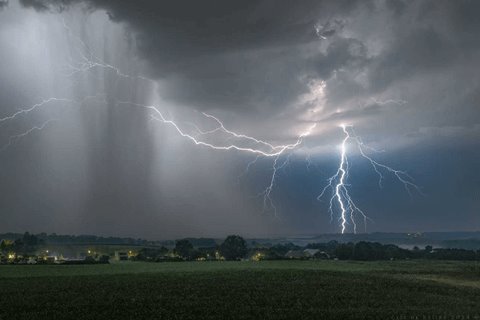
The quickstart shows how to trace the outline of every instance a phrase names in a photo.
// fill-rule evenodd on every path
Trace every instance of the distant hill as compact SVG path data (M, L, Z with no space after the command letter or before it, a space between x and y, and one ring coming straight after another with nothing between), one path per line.
M251 238L246 240L250 246L268 246L278 244L291 243L300 246L305 246L310 243L326 243L332 241L336 241L340 243L357 242L361 241L374 242L385 244L394 244L406 248L411 248L415 246L423 247L427 245L431 245L435 247L450 248L458 248L474 250L480 250L480 231L475 232L435 232L397 233L381 232L354 234L325 234L305 236L268 238ZM171 247L175 246L175 240L152 240L138 239L126 237L106 237L91 235L62 235L41 233L35 235L46 244L57 245L118 245L141 246L160 246ZM223 238L198 238L190 237L186 238L196 247L214 247L223 241ZM22 238L24 234L18 233L4 233L0 235L0 240L5 239L14 240Z
M410 248L414 246L421 246L432 245L437 247L452 248L480 249L480 231L475 232L438 232L394 233L383 232L352 234L324 234L312 236L292 237L264 239L259 238L250 240L251 243L266 244L291 243L301 246L311 243L323 243L331 241L336 241L340 243L357 242L361 241L376 242L384 244L394 244L403 247Z
M118 245L141 246L162 246L171 247L175 246L175 240L152 241L138 238L138 239L126 237L127 238L119 237L106 237L91 235L62 235L41 233L34 235L45 244L54 245ZM213 247L217 245L217 241L223 241L210 238L185 238L188 240L196 247ZM0 239L15 240L20 239L25 235L22 233L4 233L0 235Z

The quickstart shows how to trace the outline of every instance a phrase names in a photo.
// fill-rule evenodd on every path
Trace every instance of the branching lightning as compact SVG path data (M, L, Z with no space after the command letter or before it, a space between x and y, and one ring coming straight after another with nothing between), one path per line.
M37 110L38 109L49 105L54 102L60 102L67 103L68 105L72 104L81 105L85 102L90 99L96 99L99 95L93 96L87 96L82 99L78 101L73 99L52 97L41 101L41 102L26 107L20 108L15 112L10 115L0 118L0 128L6 123L14 120L22 116L22 115L26 115ZM36 131L41 131L52 122L57 122L61 120L58 118L51 118L44 122L38 126L34 126L23 132L19 134L15 135L9 137L6 144L0 147L0 152L3 151L14 144L18 140Z
M194 136L186 132L174 121L166 118L161 112L158 107L151 105L144 105L132 102L124 101L118 101L117 104L124 104L131 105L152 111L151 118L162 123L170 126L181 136L191 141L196 145L207 147L212 149L225 151L234 150L250 153L265 157L277 157L290 150L294 149L300 145L305 137L311 134L311 133L316 126L316 124L311 125L307 130L300 134L296 141L294 143L275 146L263 141L250 136L233 132L225 128L222 122L216 118L210 115L204 114L207 118L212 118L219 123L219 128L209 131L200 131L201 135L207 135L221 130L237 138L244 139L250 142L253 141L256 143L265 145L269 147L269 150L263 150L259 148L242 146L241 144L234 144L234 143L222 145L215 144L201 140Z
M277 209L271 197L277 175L277 170L282 168L288 163L289 157L278 167L278 162L281 155L298 147L306 136L310 135L316 125L315 123L304 132L300 134L296 141L291 144L275 145L248 135L237 133L226 128L222 122L217 117L203 112L202 115L208 119L212 119L217 124L216 128L206 131L200 129L196 124L188 123L194 127L200 136L207 136L222 132L239 140L240 144L219 145L200 140L198 136L192 135L181 129L180 125L172 120L165 118L158 107L143 105L135 103L123 101L119 101L118 104L126 104L147 109L153 111L150 119L169 125L174 128L179 135L191 141L196 145L224 151L235 150L242 152L251 153L255 154L255 159L248 163L244 174L248 173L251 166L255 164L260 157L273 158L272 171L270 178L270 183L260 195L263 195L263 210L273 209L275 216L277 215ZM69 77L79 73L85 72L97 67L113 70L116 75L125 78L136 78L149 81L155 84L155 81L144 77L138 77L131 76L120 71L120 69L110 64L106 63L96 56L93 53L89 46L73 33L64 20L63 25L67 31L82 47L87 53L80 52L81 61L68 66L72 70L68 73ZM254 147L246 147L244 142L253 143Z
M365 229L368 217L355 203L350 195L348 188L349 163L347 153L347 144L349 140L352 141L359 151L360 155L369 162L379 177L379 187L383 188L384 172L392 174L403 184L407 192L411 195L412 188L418 192L422 193L418 186L412 182L413 178L404 171L397 170L390 167L375 160L367 154L365 150L376 152L381 152L364 144L361 138L355 132L353 126L341 125L341 127L345 136L340 146L340 159L338 168L335 174L327 179L327 184L317 198L319 201L323 198L328 190L332 191L329 200L329 211L332 221L334 216L334 210L337 206L339 213L339 218L342 234L346 232L348 223L351 223L353 233L357 232L356 216L360 215L363 219Z
M16 135L10 136L7 143L0 147L0 152L2 152L18 141L18 140L23 138L31 133L35 131L40 131L44 129L48 125L53 122L58 121L58 119L53 118L44 122L40 125L38 126L34 126L26 131Z
M277 216L277 209L272 198L271 194L274 187L278 171L286 167L289 162L291 154L291 152L284 160L279 163L280 155L276 156L273 162L272 167L272 173L270 183L260 195L263 195L263 211L267 210L268 208L272 208L274 212L275 216Z
M41 107L49 103L55 101L68 102L72 102L74 101L70 99L60 98L56 98L52 97L52 98L47 99L28 107L24 108L23 108L12 114L8 116L1 118L0 119L0 126L4 123L8 121L12 120L22 115L27 114L35 110L36 109Z
M108 69L114 71L115 74L120 77L130 79L139 79L147 81L155 84L154 80L141 76L134 76L124 73L118 68L111 64L105 62L94 54L90 48L81 38L76 35L66 23L64 19L62 19L63 26L67 32L67 35L71 37L80 44L83 50L77 50L77 53L81 56L81 61L73 62L65 67L70 70L65 74L68 76L73 76L79 73L84 73L90 71L91 69L98 68Z
M308 127L305 131L300 133L297 139L291 143L276 145L254 137L227 129L221 120L211 114L201 113L206 120L212 120L216 126L213 130L201 130L196 124L190 123L197 131L198 135L190 134L188 131L181 127L180 123L171 119L167 119L157 106L140 104L128 101L117 101L116 105L126 105L141 108L150 111L150 119L160 122L173 128L175 132L184 138L199 146L221 151L236 151L255 155L255 159L248 164L246 171L261 157L273 159L272 168L272 172L268 186L262 194L264 195L264 211L269 205L276 212L276 208L273 202L271 195L274 186L277 170L285 166L288 161L288 158L279 166L279 158L286 153L292 151L298 147L306 136L310 135L316 125L315 123ZM114 71L114 74L122 78L131 79L140 79L155 83L155 81L141 76L132 76L122 72L120 69L113 65L105 62L94 54L88 45L72 32L69 26L63 20L63 25L68 35L81 47L77 51L80 61L73 61L66 67L70 70L65 75L69 77L87 72L94 68L101 68ZM22 115L25 115L52 102L63 102L71 104L82 104L86 98L81 101L64 98L52 97L29 107L23 108L16 112L10 115L0 119L0 126L7 121L13 120ZM0 150L4 149L11 145L17 140L35 131L42 130L51 120L38 127L34 127L19 135L10 137L7 144ZM219 134L226 135L236 140L234 142L214 143L208 140L209 136L218 136Z
M207 147L212 149L225 151L234 150L255 154L256 156L254 160L248 163L246 170L248 172L249 168L261 157L274 158L272 166L272 172L269 185L266 188L260 195L263 195L263 207L265 212L269 207L273 209L275 216L277 215L277 209L271 196L278 170L286 166L289 160L289 156L279 164L279 158L287 152L293 150L302 144L304 138L310 135L316 126L316 122L306 129L306 131L302 132L294 143L281 145L273 145L269 143L247 135L239 134L225 128L224 124L217 118L206 113L202 113L206 118L213 119L219 126L211 131L203 131L197 128L201 135L207 135L221 131L241 140L248 142L252 142L267 148L267 150L251 147L245 147L239 144L233 144L219 145L203 141L183 131L177 123L164 117L160 110L154 106L143 105L130 102L118 102L121 104L128 104L154 111L151 115L152 119L171 126L181 136L190 140L196 145Z
M277 207L274 202L272 193L274 189L279 171L288 165L292 154L301 146L305 138L312 135L317 125L316 121L311 123L290 142L277 145L255 137L228 129L221 120L210 114L202 112L203 120L214 123L214 128L207 130L201 129L199 125L185 121L179 122L165 116L159 107L152 105L145 105L130 101L115 100L116 106L127 106L147 111L151 119L169 127L179 136L195 145L218 151L236 151L254 156L253 160L248 163L243 174L238 177L248 174L251 167L256 164L259 159L264 158L271 161L271 171L266 188L258 195L263 197L263 211L272 210L277 217ZM340 215L339 219L342 233L346 232L347 228L351 223L353 232L357 232L356 216L361 216L366 227L367 216L353 201L348 189L349 164L347 146L349 141L353 142L362 157L368 160L379 177L379 186L382 187L385 173L393 174L404 186L409 193L413 190L420 192L418 186L413 183L413 179L404 171L396 170L373 159L368 153L378 151L364 144L360 137L356 135L352 126L342 126L344 136L340 148L340 161L336 173L327 180L327 184L318 197L320 201L330 189L332 194L329 200L329 212L333 221L334 211L338 208ZM157 81L145 77L128 75L115 66L102 60L96 56L86 43L73 33L64 20L63 25L68 34L81 49L77 49L77 55L81 61L72 61L67 66L66 76L72 77L78 74L84 74L95 68L101 68L113 71L116 76L126 79L141 79L155 84ZM81 101L60 97L52 97L30 106L22 108L10 115L0 118L0 127L4 124L55 102L81 106L88 99L95 98L99 95L85 97ZM19 134L10 136L7 143L0 147L1 152L31 133L43 130L52 122L60 119L50 119ZM406 103L402 100L389 100L383 101L373 100L378 104L388 104L392 103L400 105ZM325 39L326 31L319 28L315 30L319 36ZM307 152L306 161L308 171L311 166L310 154ZM187 129L184 124L191 126L194 130Z

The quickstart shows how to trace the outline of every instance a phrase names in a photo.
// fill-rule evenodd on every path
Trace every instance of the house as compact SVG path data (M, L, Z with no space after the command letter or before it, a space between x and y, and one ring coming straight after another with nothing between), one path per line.
M120 261L127 261L129 256L128 253L129 252L123 251L115 251L115 260Z
M57 256L45 256L44 255L43 260L46 262L44 263L51 264L55 263L56 259L57 261Z

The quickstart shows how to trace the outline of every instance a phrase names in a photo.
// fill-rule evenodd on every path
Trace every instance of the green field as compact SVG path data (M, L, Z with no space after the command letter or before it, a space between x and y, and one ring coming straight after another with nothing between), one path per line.
M202 262L152 263L130 262L102 265L57 266L53 265L33 266L8 265L0 267L0 319L38 319L42 318L99 319L336 319L480 319L480 264L473 262L409 261L367 262L326 261L264 261L260 262Z

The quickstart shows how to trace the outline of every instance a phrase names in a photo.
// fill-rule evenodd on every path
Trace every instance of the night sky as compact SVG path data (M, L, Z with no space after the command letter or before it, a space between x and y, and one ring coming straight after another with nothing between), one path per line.
M409 194L395 176L387 173L381 189L375 170L351 143L347 144L349 171L347 182L351 197L369 217L367 232L390 232L480 230L480 1L264 1L46 0L0 0L0 232L43 232L63 234L94 234L163 239L190 236L218 237L233 233L249 237L265 237L339 232L338 209L331 220L327 198L318 202L317 197L338 168L343 134L340 124L351 125L364 144L380 150L370 155L383 164L407 172L419 188ZM213 150L183 137L170 125L155 121L146 106L154 105L166 119L174 121L185 132L216 145L239 144L256 149L260 145L221 133L204 136L198 133L215 129L218 123L201 112L220 118L227 129L278 145L293 144L313 123L317 125L298 147L281 155L271 194L276 213L260 194L270 185L274 157L261 157L245 171L256 155L249 152Z

